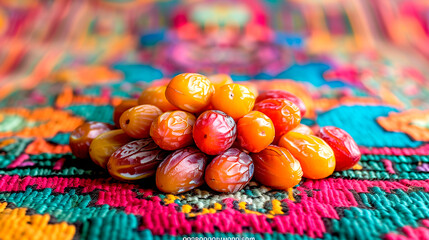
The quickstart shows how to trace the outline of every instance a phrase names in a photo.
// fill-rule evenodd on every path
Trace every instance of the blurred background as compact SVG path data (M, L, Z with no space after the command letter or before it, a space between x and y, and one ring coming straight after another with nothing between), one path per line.
M380 97L393 105L424 108L428 106L429 46L429 0L297 0L283 1L277 0L209 1L89 0L0 0L0 100L17 88L32 89L43 81L68 82L77 82L81 85L99 83L124 77L130 82L149 81L159 78L168 77L180 72L229 73L236 80L285 78L311 82L313 86L322 87L327 84L331 87L350 85ZM315 71L324 77L319 79L311 73Z

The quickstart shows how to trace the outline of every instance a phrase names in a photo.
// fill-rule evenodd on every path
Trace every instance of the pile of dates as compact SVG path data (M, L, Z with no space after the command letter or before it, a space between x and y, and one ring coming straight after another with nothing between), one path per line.
M79 158L90 159L99 166L108 170L112 177L120 180L133 181L155 176L157 188L163 192L177 194L199 187L205 183L212 189L219 192L234 193L244 188L253 177L262 184L275 189L286 189L297 185L303 177L311 179L320 179L328 177L335 171L341 171L353 167L360 159L361 155L357 145L350 135L340 128L329 126L319 128L315 134L309 126L299 123L307 108L300 99L291 93L280 90L268 90L258 95L258 89L248 83L239 84L233 83L229 75L219 74L208 77L193 72L176 75L166 86L155 86L144 90L139 98L125 100L115 108L113 117L116 126L99 122L86 122L73 131L70 137L70 146L74 155Z

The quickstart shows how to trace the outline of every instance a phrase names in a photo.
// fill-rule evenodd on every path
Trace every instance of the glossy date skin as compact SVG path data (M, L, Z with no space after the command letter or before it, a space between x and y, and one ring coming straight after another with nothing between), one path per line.
M306 135L296 132L290 132L284 135L283 135L279 142L279 146L287 149L300 163L304 173L304 177L312 179L320 179L325 178L331 175L335 168L336 163L334 153L330 146L325 142L321 139L315 136L310 135Z
M262 93L257 97L256 102L258 102L262 101L266 99L275 98L280 98L285 99L294 103L299 108L301 115L302 118L306 112L306 107L303 101L292 93L282 90L269 90Z
M324 140L332 149L334 152L336 163L335 171L341 171L346 170L351 168L358 163L361 157L361 153L358 146L354 140L347 132L342 129L336 127L330 126L326 126L319 129L317 136Z
M93 162L102 167L105 168L107 167L107 163L110 157L117 149L126 144L134 140L134 139L125 134L123 130L119 129L118 130L114 130L103 133L93 140L90 146L89 151L90 157Z
M152 123L158 116L162 114L162 111L157 107L153 105L146 104L144 105L139 105L135 107L131 108L124 112L120 118L120 125L122 130L131 137L138 139L141 138L148 138L150 135L150 128Z
M261 101L256 104L254 110L259 111L263 113L269 117L272 121L274 125L276 133L275 136L274 143L277 143L281 136L293 129L299 125L301 120L301 117L299 109L295 104L290 101L283 99L279 98L275 99L271 98L272 99L266 99Z
M253 175L254 169L253 160L249 155L242 151L236 148L231 148L214 158L208 166L207 166L205 174L205 180L208 186L212 189L219 192L232 193L238 192L246 186L251 179Z
M183 111L173 111L164 113L154 120L151 126L150 131L150 135L153 139L157 145L166 150L176 150L193 144L192 130L195 123L196 119L194 115Z
M107 164L107 168L111 176L119 180L134 181L149 177L154 175L158 166L167 156L171 152L165 151L158 147L152 139L148 138L144 139L136 140L126 144L115 151L111 156Z
M92 141L101 134L108 131L113 130L115 127L109 124L100 122L91 121L82 124L74 130L71 134L69 138L69 145L73 154L78 158L85 159L90 159L89 152L89 148Z
M258 97L259 93L258 89L258 85L254 83L249 81L244 81L246 82L240 82L241 85L245 86L250 90L248 91L252 92L256 99Z
M207 77L200 74L192 73L184 73L176 76L170 81L168 85L166 90L165 95L168 101L175 106L182 110L194 113L200 112L207 107L210 103L211 98L214 91L214 87Z
M269 117L262 113L258 111L253 111L240 118L237 124L237 140L240 147L250 152L260 152L272 143L274 139L275 135L275 129L273 123Z
M228 84L232 84L233 82L230 76L226 74L216 74L208 76L208 78L213 85L215 89L215 91L221 87L222 86Z
M137 99L125 99L118 105L114 108L113 119L116 127L120 129L120 125L119 121L122 114L129 109L138 105L138 103Z
M314 135L314 133L312 129L306 125L302 124L299 124L298 126L291 130L289 131L294 132L296 132L301 133L305 135Z
M238 84L228 84L220 87L215 92L212 98L211 104L215 110L219 110L227 114L232 117L236 121L248 113L253 109L255 102L255 97L253 93L246 87L242 85Z
M198 117L194 126L193 133L193 138L195 143L200 150L205 153L211 155L216 155L221 153L231 147L235 140L237 135L236 125L234 121L231 117L220 111L214 110L211 110L204 112Z
M179 194L188 191L200 186L204 183L204 173L209 157L195 147L188 147L186 148L180 149L169 155L159 166L156 172L156 185L159 190L166 193Z
M165 96L166 86L153 86L155 87L150 87L142 91L142 92L138 100L138 104L140 105L147 104L153 105L165 112L168 111L173 111L179 109L173 105L167 100Z
M271 187L271 188L284 190L295 186L301 181L303 174L301 166L299 162L287 149L272 145L258 153L251 154L255 167L255 171L254 175L255 179L264 185Z

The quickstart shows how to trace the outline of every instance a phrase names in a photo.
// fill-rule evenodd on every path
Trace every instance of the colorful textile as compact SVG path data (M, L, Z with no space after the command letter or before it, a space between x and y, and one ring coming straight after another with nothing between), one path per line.
M394 4L388 1L350 1L290 1L286 3L254 1L228 2L218 5L212 1L200 3L192 1L181 4L174 1L63 1L3 1L0 5L0 164L0 239L182 239L186 237L240 237L251 239L429 239L429 82L427 45L429 34L427 17L429 6L422 1L400 1ZM118 182L89 160L80 160L72 156L68 143L69 132L85 121L102 121L112 123L113 107L125 98L137 97L145 87L163 83L176 72L193 71L204 73L229 72L235 81L251 81L261 90L273 88L287 90L299 96L307 106L307 114L302 122L313 127L331 125L343 128L355 139L363 155L359 165L321 180L304 180L297 186L287 191L272 190L253 181L239 193L219 195L205 186L180 195L163 194L155 189L153 179L135 183ZM386 23L394 20L400 27L394 28ZM377 14L382 8L389 9L382 14Z

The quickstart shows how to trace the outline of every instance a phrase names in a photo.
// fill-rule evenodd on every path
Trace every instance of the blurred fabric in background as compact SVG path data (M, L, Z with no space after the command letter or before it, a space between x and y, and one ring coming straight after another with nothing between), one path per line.
M415 89L427 84L429 64L429 1L377 0L278 1L274 0L266 1L249 0L241 1L197 1L103 0L86 1L80 0L41 1L23 0L1 0L0 7L0 97L18 85L31 89L43 80L69 78L71 73L87 82L95 82L99 79L118 77L106 67L119 62L141 62L160 69L167 75L185 71L205 72L225 72L255 78L273 78L292 65L313 62L323 62L336 67L335 71L326 72L325 77L335 79L342 78L352 84L365 84L371 81L371 89L379 93L390 81L388 71L399 71L404 80L398 84L407 84L406 78L416 78L412 86L406 86L411 95L415 93ZM68 72L69 66L79 71Z
M153 239L239 239L429 239L429 0L423 0L269 0L218 1L84 0L0 0L0 239ZM234 82L244 84L256 93L274 89L288 91L302 100L307 110L300 122L316 131L325 126L336 126L348 132L355 140L362 154L360 162L351 169L334 172L331 177L319 180L305 179L293 189L275 191L252 181L245 189L233 194L220 194L209 191L205 186L176 196L155 191L155 179L130 183L116 181L91 161L74 157L69 146L70 133L84 122L92 121L114 123L113 116L125 98L135 103L146 87L164 85L178 72L200 72L213 79L212 73L229 73Z

